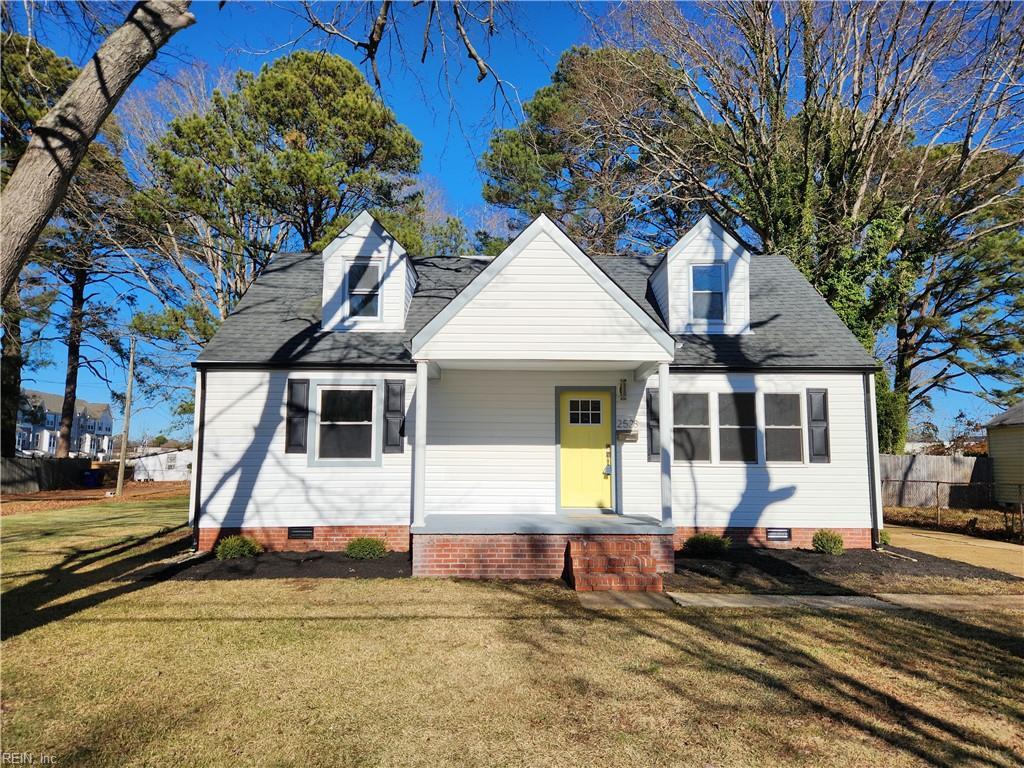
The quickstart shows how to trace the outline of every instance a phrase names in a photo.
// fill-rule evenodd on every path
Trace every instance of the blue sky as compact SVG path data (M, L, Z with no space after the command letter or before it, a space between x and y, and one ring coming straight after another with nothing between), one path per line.
M475 165L495 127L514 125L516 116L497 99L491 78L477 84L474 68L460 49L448 58L455 110L451 110L443 83L442 58L435 50L421 66L418 61L422 24L420 8L403 7L402 12L416 19L406 34L415 64L408 68L396 60L381 63L384 100L423 145L422 173L443 188L448 211L472 219L482 211L482 180ZM198 2L192 6L198 22L175 37L169 49L133 85L130 93L153 87L159 77L173 76L178 69L199 59L213 71L258 70L261 65L292 50L279 47L298 36L305 27L288 9L267 4L231 2L219 9L216 2ZM515 6L516 20L526 36L498 33L482 53L523 102L547 82L562 50L590 40L587 23L570 3L532 2ZM975 416L988 416L994 410L972 395L937 395L935 421L943 427L962 409ZM170 431L171 417L167 403L154 403L133 415L132 437ZM56 342L48 349L53 365L30 374L26 387L61 392L65 348ZM79 64L93 52L74 37L53 29L44 42ZM107 385L83 369L78 392L82 399L104 402L110 400ZM332 50L358 63L359 57L344 43L334 43ZM300 41L298 47L319 47L319 40Z

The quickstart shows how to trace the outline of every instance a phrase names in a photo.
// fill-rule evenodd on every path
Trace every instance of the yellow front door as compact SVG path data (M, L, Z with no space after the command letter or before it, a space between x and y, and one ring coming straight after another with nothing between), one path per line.
M559 398L560 444L560 501L563 508L612 509L612 403L610 391L561 391Z

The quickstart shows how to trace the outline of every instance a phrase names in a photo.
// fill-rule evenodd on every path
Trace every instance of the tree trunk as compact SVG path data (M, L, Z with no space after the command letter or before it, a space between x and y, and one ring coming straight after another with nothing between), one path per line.
M71 440L77 400L77 386L80 363L81 343L84 321L85 292L90 271L85 267L80 267L73 270L73 280L71 286L71 303L67 344L67 359L64 396L56 453L56 458L67 458L71 450Z
M17 416L21 398L22 347L21 328L21 313L19 296L16 290L4 304L4 313L2 345L2 363L0 363L0 456L9 457L16 455Z
M2 272L2 297L6 298L39 235L62 199L82 157L103 123L131 83L174 34L194 23L195 17L187 10L191 0L151 0L135 4L123 25L110 34L57 103L34 128L32 138L0 196L0 230L3 234L0 250L0 268Z

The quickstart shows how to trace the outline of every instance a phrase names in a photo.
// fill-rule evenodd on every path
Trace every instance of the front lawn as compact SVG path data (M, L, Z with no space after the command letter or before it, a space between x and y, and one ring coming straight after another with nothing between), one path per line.
M431 580L305 578L301 569L280 578L190 579L188 570L164 581L139 581L130 575L146 562L184 549L184 499L171 503L108 505L3 519L2 751L55 755L59 765L482 766L802 765L806 766L1019 765L1024 758L1021 614L997 613L943 617L921 612L712 611L704 610L586 612L572 593L558 583L462 582Z
M669 591L833 595L889 593L946 594L1024 594L1024 580L1004 572L888 545L883 551L851 549L838 556L827 555L808 550L732 548L723 555L709 559L678 555L674 574L665 576L665 589Z

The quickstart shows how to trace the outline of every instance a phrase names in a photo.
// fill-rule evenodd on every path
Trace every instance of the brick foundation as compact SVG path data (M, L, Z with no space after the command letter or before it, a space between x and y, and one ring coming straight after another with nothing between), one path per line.
M199 551L211 551L219 540L230 535L240 534L252 538L270 551L341 551L353 538L370 537L383 539L391 551L407 552L410 548L409 526L317 526L313 527L314 538L310 540L287 539L287 527L200 528Z
M674 536L674 545L676 550L681 549L686 539L697 533L708 533L728 536L735 545L744 545L757 547L787 549L797 548L810 549L812 545L812 537L819 528L791 528L791 541L767 541L766 528L678 527ZM834 528L843 538L845 549L871 548L871 528Z
M628 540L642 541L655 559L658 573L670 573L674 568L674 554L671 535L583 535L561 534L415 534L413 544L413 576L437 577L524 579L556 579L562 577L566 567L566 553L569 539L585 539L589 541L606 541L622 543Z

